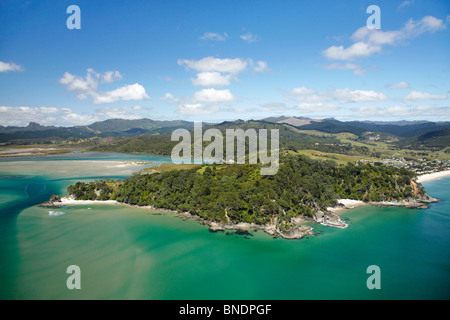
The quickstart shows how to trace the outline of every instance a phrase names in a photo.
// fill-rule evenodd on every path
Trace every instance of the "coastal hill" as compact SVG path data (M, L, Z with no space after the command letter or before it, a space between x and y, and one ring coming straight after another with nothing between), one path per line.
M426 194L422 186L415 181L416 174L403 168L399 169L382 165L358 164L337 165L334 161L313 160L304 156L282 156L277 174L270 176L261 175L259 165L208 165L204 164L192 169L171 171L149 174L136 174L124 180L105 179L88 183L80 182L68 187L68 194L76 200L113 200L125 204L172 210L198 218L207 223L215 230L226 228L239 228L239 225L246 224L288 238L302 237L310 231L305 222L329 222L338 226L342 224L337 216L327 209L338 204L338 199L354 199L377 205L398 205L410 207L424 207L424 203L436 201ZM61 197L55 197L51 204L60 205Z

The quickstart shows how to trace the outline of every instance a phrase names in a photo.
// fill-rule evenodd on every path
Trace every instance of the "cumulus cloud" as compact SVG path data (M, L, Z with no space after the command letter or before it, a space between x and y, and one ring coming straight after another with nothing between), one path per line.
M122 100L126 101L131 100L142 100L151 98L146 94L144 87L137 83L136 84L123 86L111 91L103 92L99 92L92 94L93 98L93 104L110 103Z
M225 59L215 58L210 56L199 60L193 60L181 59L177 61L180 66L185 65L188 69L192 69L199 72L219 72L226 73L237 74L243 71L247 68L248 62L244 60L238 58L234 59Z
M197 78L195 79L191 79L192 84L196 86L217 87L230 85L231 74L222 75L220 72L201 72L197 74Z
M384 93L378 92L371 90L350 90L349 88L329 90L319 91L309 88L301 87L292 89L290 93L294 95L293 99L296 101L306 103L318 103L330 101L335 101L341 103L366 102L371 101L385 101L388 97Z
M291 93L295 95L305 95L312 94L316 91L314 90L309 88L303 87L299 87L291 90Z
M95 73L92 69L88 69L86 77L80 77L67 72L64 73L63 78L59 79L59 83L65 85L67 90L71 91L75 91L79 99L86 99L88 94L95 93L98 87L98 82L99 74Z
M218 111L220 107L213 105L206 105L198 103L196 104L180 104L178 107L177 112L184 115L195 115L210 114Z
M223 59L211 57L206 57L199 60L178 59L178 63L180 66L184 66L188 69L193 70L197 72L197 78L192 78L191 83L196 86L213 87L229 86L232 79L237 80L238 74L246 70L249 66L256 72L265 72L270 71L266 61L257 61L255 62L251 59L242 59L238 58L232 59Z
M418 21L411 19L399 30L389 31L385 31L378 29L370 29L366 26L362 27L355 31L351 37L351 40L355 42L347 48L343 46L332 46L323 51L324 56L330 60L336 60L353 61L356 59L370 56L375 53L381 52L384 45L397 45L403 41L412 39L424 33L432 33L443 30L447 28L443 20L437 18L432 16L426 16Z
M6 126L26 126L30 122L37 122L43 125L52 125L59 122L62 118L68 116L73 112L68 108L44 107L36 107L20 106L16 107L10 106L0 106L0 117L1 125Z
M411 91L403 100L404 102L420 100L444 100L448 99L448 95L437 94L433 94L425 92L413 91Z
M162 97L159 99L161 100L172 103L179 103L180 101L180 99L179 98L175 98L173 94L171 93L167 93Z
M23 69L21 66L14 63L9 63L0 61L0 72L6 72L13 71L11 72L19 71L23 71Z
M78 99L85 99L91 96L93 104L109 103L121 100L140 100L149 99L150 97L146 94L145 89L142 85L136 83L132 85L126 85L110 91L102 92L98 91L98 87L99 81L103 83L110 83L123 78L119 71L109 71L102 74L97 73L92 69L88 69L85 77L76 76L66 71L63 76L58 82L64 85L68 91L74 91Z
M370 90L351 90L348 88L343 89L335 89L334 95L340 103L357 102L380 101L386 100L387 96L383 93Z
M36 122L42 125L70 126L75 125L87 125L97 121L100 121L113 118L132 119L138 119L144 117L143 112L150 109L135 105L137 106L116 107L108 108L98 108L92 113L78 113L73 111L69 108L45 107L36 107L20 106L16 107L12 106L0 106L0 124L4 126L25 126L30 122Z
M205 89L198 91L194 93L194 100L198 102L203 102L216 104L215 103L231 102L236 101L234 97L231 93L229 89L221 90L217 90L213 88L208 88L210 89Z
M365 71L366 71L362 66L352 63L347 63L343 64L337 63L332 63L334 64L327 65L326 64L325 69L330 70L349 70L353 71L353 74L357 75L361 75L361 76L365 75Z
M35 107L35 108L24 106L13 107L11 106L0 106L0 119L1 125L6 126L26 126L30 122L39 122L44 125L49 125L56 115L66 114L72 110L66 108L60 109L53 107Z
M376 52L380 52L382 47L377 46L373 46L363 42L358 42L345 49L344 46L333 46L327 49L323 52L326 57L330 60L355 60L356 58L365 57L369 56Z
M103 83L111 83L122 78L122 76L119 71L107 71L109 72L105 72L101 77Z

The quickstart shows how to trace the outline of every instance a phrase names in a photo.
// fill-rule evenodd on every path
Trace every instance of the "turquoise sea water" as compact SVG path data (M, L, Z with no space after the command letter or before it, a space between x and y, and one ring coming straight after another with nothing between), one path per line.
M345 212L344 219L350 224L346 230L314 225L318 235L299 240L276 239L260 231L244 236L229 232L210 233L207 227L191 220L185 220L168 213L157 215L146 209L106 205L68 206L55 210L59 215L50 215L51 209L35 206L55 194L64 193L67 186L82 178L88 180L105 175L99 168L109 166L108 174L123 178L137 168L117 167L115 161L169 161L163 158L153 157L145 159L132 155L77 154L53 159L23 158L0 162L0 298L5 299L450 299L450 178L425 183L427 193L442 200L426 210L395 208L361 207ZM69 290L66 286L67 275L66 270L69 265L78 265L81 270L81 290ZM367 276L366 270L369 265L379 265L381 272L381 290L369 290L366 285ZM110 162L90 162L105 159Z

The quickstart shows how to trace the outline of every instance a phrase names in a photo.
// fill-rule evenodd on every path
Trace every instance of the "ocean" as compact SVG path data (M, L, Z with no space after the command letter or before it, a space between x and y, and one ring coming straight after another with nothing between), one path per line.
M134 155L82 153L50 157L35 157L0 160L0 299L289 299L450 299L450 178L424 183L427 193L442 200L425 210L363 206L345 212L342 217L350 226L344 229L313 225L316 235L296 240L275 238L261 231L252 232L248 235L241 235L231 231L211 233L207 227L193 220L186 220L172 213L159 213L148 209L106 205L80 205L51 209L36 206L55 194L65 194L67 186L81 180L88 181L106 176L122 179L145 166L123 165L123 161L150 161L154 164L169 162L168 158ZM66 283L71 274L67 273L67 268L73 265L79 266L81 289L69 290ZM367 289L367 268L372 265L378 265L380 289Z

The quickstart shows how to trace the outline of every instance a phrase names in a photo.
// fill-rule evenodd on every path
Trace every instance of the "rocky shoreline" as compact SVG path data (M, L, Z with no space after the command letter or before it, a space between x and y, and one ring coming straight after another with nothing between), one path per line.
M345 228L349 226L341 218L339 213L362 205L368 205L386 207L392 206L419 209L424 209L428 208L427 204L440 201L425 194L424 196L416 199L413 198L399 201L366 202L348 199L338 199L338 206L327 208L326 212L319 210L315 213L313 218L302 217L298 217L291 220L291 227L285 230L280 228L278 224L277 218L272 218L269 224L262 225L242 222L238 223L224 223L207 220L187 212L181 212L165 209L156 208L152 206L141 206L131 205L113 200L76 200L71 196L63 198L59 196L54 197L47 202L40 204L41 207L59 207L67 205L82 205L99 204L122 205L140 208L160 211L174 213L183 218L196 220L205 225L209 226L209 230L212 232L231 230L246 232L253 230L261 230L272 236L279 236L286 239L299 239L309 235L314 235L313 228L306 223L318 223L328 227Z

